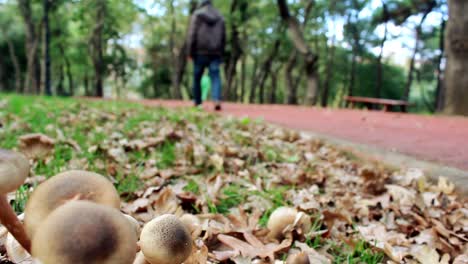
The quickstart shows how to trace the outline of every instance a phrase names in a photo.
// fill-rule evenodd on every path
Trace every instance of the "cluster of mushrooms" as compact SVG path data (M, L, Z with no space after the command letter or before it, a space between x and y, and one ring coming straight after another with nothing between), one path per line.
M145 264L180 264L190 256L192 251L192 238L186 226L174 215L162 215L147 223L140 232L140 225L135 219L120 212L120 198L112 183L99 174L83 171L68 171L55 176L38 186L33 192L26 205L23 224L18 218L8 202L6 194L14 191L22 185L30 173L29 161L19 153L0 149L0 223L9 231L6 246L9 257L14 261L15 256L32 256L37 263L46 264Z

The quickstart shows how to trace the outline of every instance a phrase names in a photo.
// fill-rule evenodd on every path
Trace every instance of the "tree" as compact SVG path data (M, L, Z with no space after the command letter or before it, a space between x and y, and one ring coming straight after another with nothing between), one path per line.
M461 0L448 0L449 10L449 18L447 26L445 47L446 45L447 59L447 63L445 75L445 95L444 112L448 114L468 115L468 76L466 72L468 68L468 15L468 2Z
M32 13L31 0L17 0L21 15L25 24L26 39L26 43L27 65L27 74L25 80L24 87L26 93L39 93L40 83L40 71L38 55L38 51L39 39L40 33L38 34L36 29L37 23L34 18Z
M318 57L310 48L304 38L301 26L300 25L296 18L291 16L288 5L286 0L277 0L278 9L279 9L280 16L284 22L288 27L288 31L297 51L304 56L305 66L305 70L307 77L308 89L306 103L310 105L314 105L317 101L318 87L318 76L317 67Z
M45 29L44 44L44 78L45 94L50 96L51 94L52 96L51 83L51 71L50 66L51 68L50 46L50 35L49 16L50 4L50 0L43 0L43 8L44 12L43 19L44 31Z

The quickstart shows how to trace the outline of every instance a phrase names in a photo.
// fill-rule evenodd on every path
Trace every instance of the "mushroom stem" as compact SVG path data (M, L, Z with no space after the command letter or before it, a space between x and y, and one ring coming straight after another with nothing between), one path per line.
M8 202L6 195L0 193L0 212L2 212L0 215L0 221L6 228L28 253L31 253L31 242L25 231L25 230L22 224Z

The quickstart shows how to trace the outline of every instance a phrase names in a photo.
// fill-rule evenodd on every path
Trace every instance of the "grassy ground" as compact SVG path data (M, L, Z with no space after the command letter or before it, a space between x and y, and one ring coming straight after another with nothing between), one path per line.
M312 230L306 234L294 233L291 249L295 243L303 242L311 249L319 252L333 263L379 263L393 257L376 245L377 241L361 236L359 226L373 223L375 215L395 217L391 209L371 204L371 200L389 196L385 188L386 184L401 184L392 178L393 172L377 164L366 164L348 153L334 149L322 142L307 139L295 132L276 128L255 120L222 118L193 109L170 110L161 108L147 108L137 104L117 102L90 102L67 98L46 98L0 95L0 148L21 150L19 137L27 134L40 133L54 139L55 143L48 156L33 159L32 178L50 177L65 170L76 169L89 170L108 176L122 197L122 210L134 216L143 224L157 213L190 213L196 215L216 215L230 220L232 215L244 215L258 224L248 230L266 243L265 228L271 214L277 208L283 206L301 207L303 203L315 201L319 207L300 209L311 218ZM134 200L149 199L144 193L156 186L167 186L143 212L131 209ZM18 213L22 211L35 184L27 183L18 190L12 200L15 209ZM285 260L289 252L283 250L274 253L278 260ZM210 252L218 249L210 238L205 243ZM411 183L404 188L418 189L418 183ZM370 203L368 207L359 204L363 201ZM402 228L396 232L407 232ZM410 235L404 234L410 242ZM411 217L404 221L414 221ZM237 233L233 229L228 234ZM210 261L216 262L211 255Z

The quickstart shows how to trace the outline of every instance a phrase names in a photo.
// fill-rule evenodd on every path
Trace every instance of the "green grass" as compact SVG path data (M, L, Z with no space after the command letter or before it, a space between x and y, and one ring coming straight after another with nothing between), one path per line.
M194 194L200 194L200 188L198 184L193 180L190 180L186 186L184 187L184 191L190 192Z
M377 264L382 263L385 257L384 253L374 251L367 242L360 240L362 241L358 241L354 248L352 249L347 245L338 244L333 241L328 242L330 247L329 252L334 256L333 264L340 264L344 263L351 264Z
M30 193L29 192L29 188L25 185L24 185L19 188L18 189L16 192L14 201L12 203L12 207L14 211L18 213L18 214L23 212L25 208L26 204L26 203L29 198Z
M141 188L143 186L143 182L135 175L131 175L123 176L121 174L117 175L115 186L118 192L119 193L123 195L130 195Z
M175 164L176 160L175 143L170 141L167 141L158 149L159 153L158 167L162 169L166 169L171 167Z

